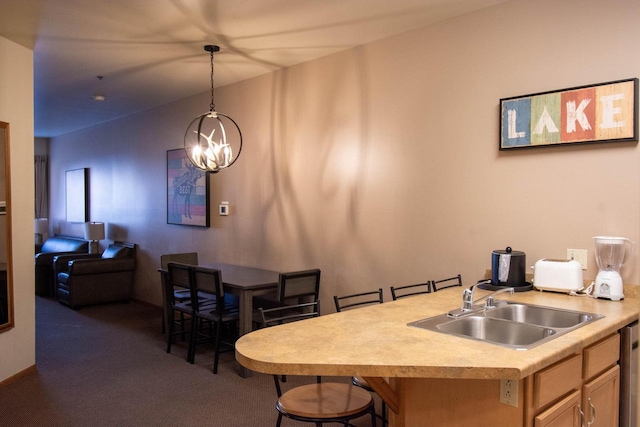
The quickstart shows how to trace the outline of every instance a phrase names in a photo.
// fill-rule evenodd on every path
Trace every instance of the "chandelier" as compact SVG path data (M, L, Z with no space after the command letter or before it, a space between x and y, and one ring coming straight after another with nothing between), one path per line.
M196 117L187 128L184 139L184 147L187 157L195 167L204 171L216 173L232 165L239 157L242 147L242 134L237 124L231 117L215 111L214 96L214 53L220 50L219 46L213 45L205 45L204 50L210 53L211 72L210 76L211 88L211 102L209 111Z

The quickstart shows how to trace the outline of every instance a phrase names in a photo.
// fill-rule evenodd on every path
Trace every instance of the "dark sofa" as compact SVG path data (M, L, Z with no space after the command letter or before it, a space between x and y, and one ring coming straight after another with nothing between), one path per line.
M57 256L63 254L80 254L88 252L88 241L83 239L69 236L54 236L49 238L41 245L36 245L35 264L35 289L36 295L43 296L52 296L55 294L54 287L54 280L53 259Z
M136 244L121 242L115 242L107 247L103 254L61 255L54 258L54 266L56 281L56 295L59 301L75 309L82 306L122 301L128 301L132 295L134 272L136 265Z

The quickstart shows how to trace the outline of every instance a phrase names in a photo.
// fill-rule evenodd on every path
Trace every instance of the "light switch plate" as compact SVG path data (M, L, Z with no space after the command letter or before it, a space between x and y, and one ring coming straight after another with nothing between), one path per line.
M572 259L578 261L581 265L583 270L587 270L588 264L588 251L583 249L567 249L567 259L570 260Z

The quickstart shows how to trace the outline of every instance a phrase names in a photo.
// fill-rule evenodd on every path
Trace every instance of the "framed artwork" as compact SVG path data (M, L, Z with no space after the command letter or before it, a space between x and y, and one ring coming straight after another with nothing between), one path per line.
M87 184L88 168L69 170L65 172L65 184L66 206L66 221L76 223L84 223L88 221L88 189Z
M203 227L210 227L209 178L207 173L195 167L188 159L184 149L167 150L167 223Z
M508 150L521 148L564 145L569 144L638 141L638 78L629 79L508 98L500 99L500 150Z

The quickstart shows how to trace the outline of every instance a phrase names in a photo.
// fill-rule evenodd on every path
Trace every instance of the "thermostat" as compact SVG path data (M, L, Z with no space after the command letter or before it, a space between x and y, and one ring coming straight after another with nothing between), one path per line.
M219 206L219 215L222 216L227 216L229 213L229 202L227 201L222 201L220 205Z

